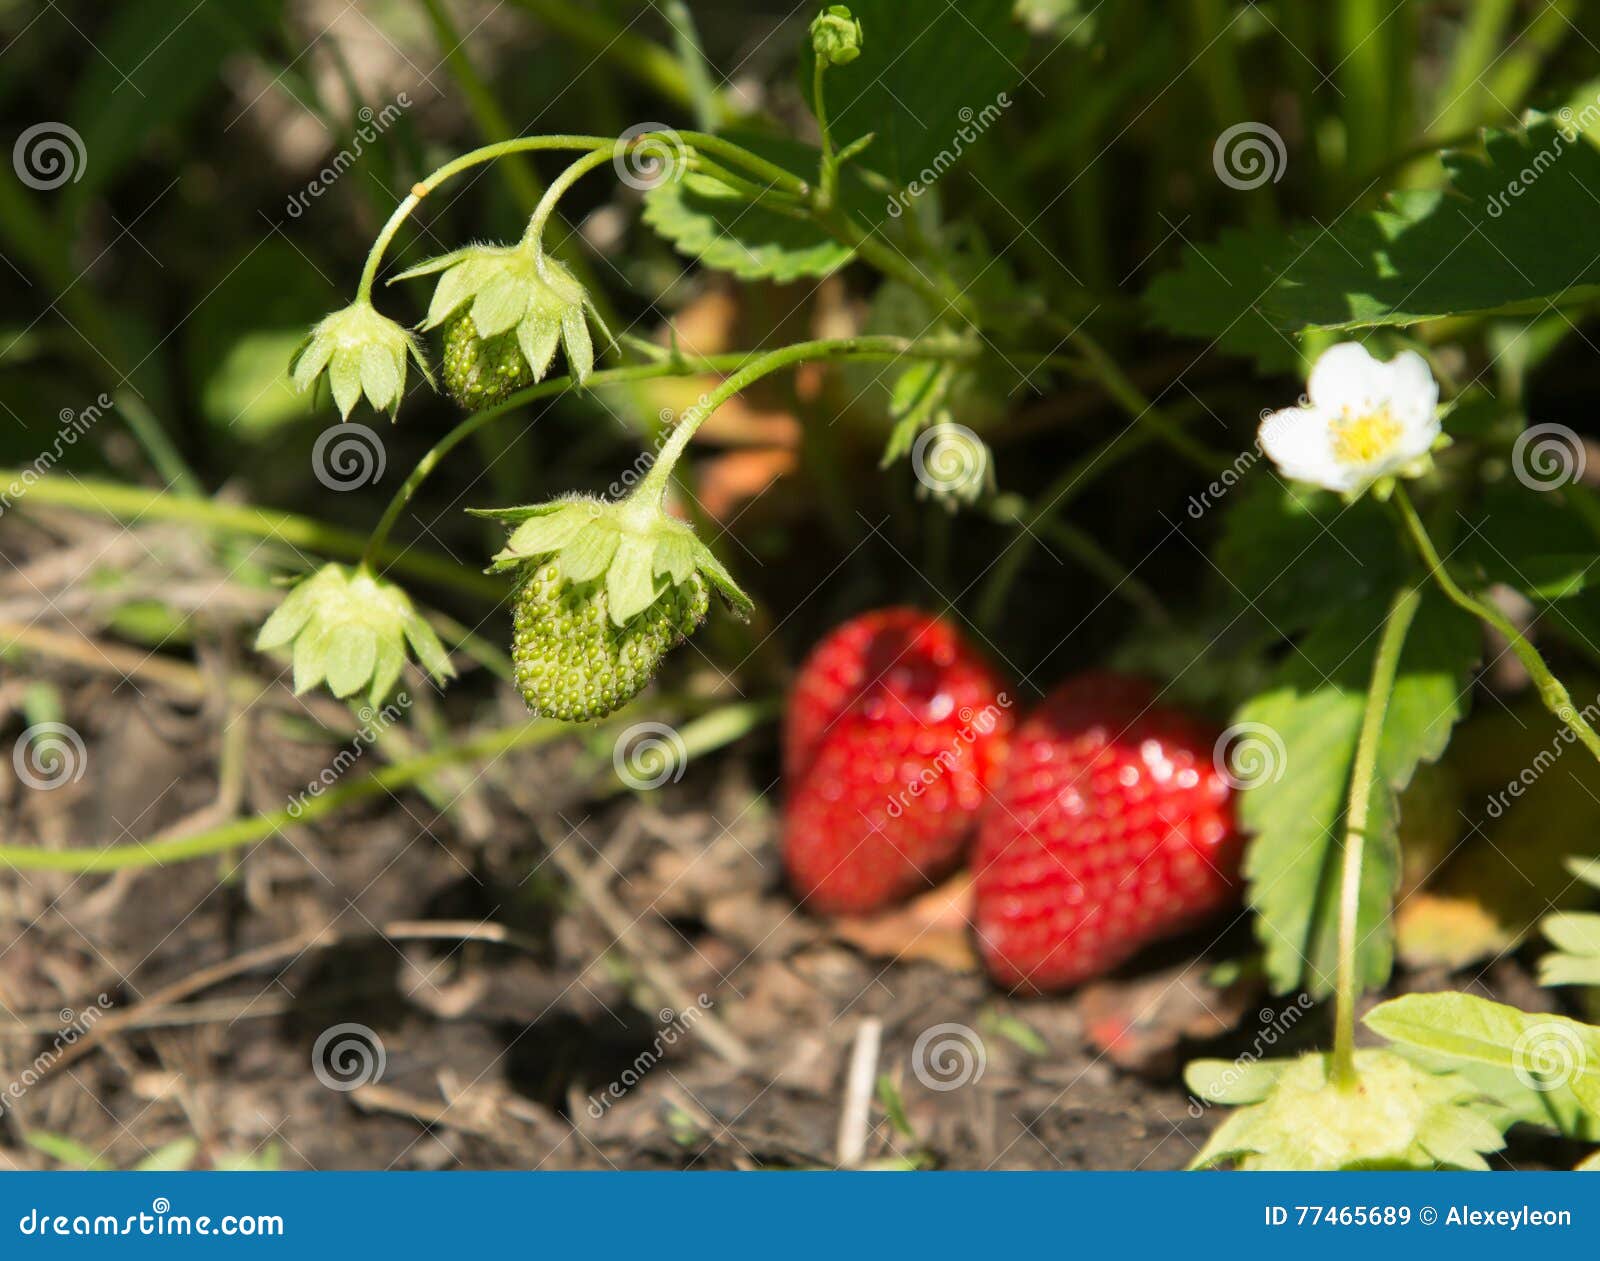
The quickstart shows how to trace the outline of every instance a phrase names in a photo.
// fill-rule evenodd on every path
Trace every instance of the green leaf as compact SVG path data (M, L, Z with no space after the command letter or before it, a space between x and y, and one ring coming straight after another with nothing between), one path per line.
M1539 983L1546 986L1577 985L1600 986L1600 913L1554 912L1541 921L1541 932L1558 950L1541 958L1539 965Z
M1280 993L1302 987L1319 996L1330 992L1336 969L1338 879L1351 767L1381 623L1388 600L1340 605L1297 645L1269 688L1246 702L1234 717L1243 737L1261 740L1268 747L1274 766L1241 794L1239 820L1251 839L1244 866L1269 978ZM1406 786L1419 762L1437 760L1466 705L1465 682L1480 651L1477 623L1432 589L1425 592L1407 637L1378 746L1379 784L1372 797L1360 899L1358 979L1363 988L1381 986L1393 965L1393 929L1389 921L1398 868L1395 794Z
M1171 331L1214 340L1221 348L1253 356L1268 368L1290 368L1296 361L1294 335L1313 329L1350 330L1472 313L1537 311L1560 298L1582 298L1600 290L1600 261L1572 225L1593 221L1595 207L1592 190L1600 187L1600 150L1549 117L1536 117L1524 133L1486 132L1482 148L1443 154L1449 184L1444 190L1394 192L1380 211L1343 216L1330 227L1226 233L1216 244L1189 250L1178 270L1159 276L1147 295L1158 323Z
M749 201L746 197L711 177L690 172L652 188L644 198L643 220L681 252L711 267L747 279L771 279L781 283L827 275L854 258L854 251L814 223ZM737 141L765 158L805 179L815 178L820 153L804 145L736 135ZM885 199L868 194L863 184L847 174L840 184L846 208L865 216L879 216Z
M1600 1117L1600 1028L1552 1014L1525 1012L1466 993L1411 994L1382 1003L1366 1015L1363 1022L1374 1032L1392 1042L1451 1060L1513 1072L1522 1083L1536 1089L1569 1088L1591 1114Z
M1386 599L1405 575L1405 553L1396 544L1393 520L1383 507L1368 497L1346 506L1337 495L1259 473L1231 492L1214 558L1225 578L1227 592L1282 632L1292 634L1323 621L1332 591L1340 603Z
M1215 1132L1190 1168L1230 1165L1251 1170L1431 1169L1436 1168L1487 1169L1481 1154L1503 1147L1500 1131L1481 1113L1478 1090L1457 1074L1431 1072L1385 1049L1356 1051L1357 1088L1345 1088L1328 1080L1328 1056L1313 1053L1292 1061L1258 1062L1249 1067L1250 1093L1265 1086L1259 1100L1231 1115Z
M1021 82L1028 41L1026 31L1013 19L1012 0L964 0L959 4L925 4L912 0L857 0L849 6L863 28L862 54L851 63L827 69L823 86L832 134L840 148L871 132L876 139L856 161L881 172L899 189L923 177L924 169L942 171L994 124L979 125L986 109L1000 113L1009 103L1008 91ZM808 45L802 52L801 83L810 100L815 55Z

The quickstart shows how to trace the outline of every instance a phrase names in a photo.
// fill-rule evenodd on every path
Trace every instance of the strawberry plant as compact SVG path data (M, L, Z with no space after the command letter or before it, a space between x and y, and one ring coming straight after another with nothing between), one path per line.
M282 809L245 810L247 757L231 749L218 823L96 849L5 843L0 858L18 869L103 871L224 854L403 789L455 810L460 766L559 741L594 797L676 783L687 760L737 743L774 801L762 890L808 927L858 945L915 921L929 891L951 890L986 1001L1070 1003L1179 957L1321 1014L1271 1058L1195 1046L1183 1077L1206 1127L1185 1157L1208 1169L1486 1168L1516 1125L1600 1144L1599 806L1600 522L1588 401L1600 265L1586 228L1600 205L1600 62L1576 33L1592 7L1432 0L1086 5L1070 0L857 0L762 25L760 46L709 56L690 4L666 5L671 47L631 30L610 5L520 0L555 35L558 64L577 47L681 124L629 123L637 97L600 90L503 109L446 6L421 0L452 86L436 117L373 138L358 204L323 241L290 234L206 269L252 278L238 311L202 299L188 356L207 436L176 441L156 414L175 392L145 379L160 342L80 288L93 252L68 242L128 154L127 125L103 118L51 222L0 197L7 252L52 281L120 431L107 457L124 479L51 472L100 414L0 476L0 524L15 505L191 529L249 590L231 622L184 582L126 595L114 559L67 604L144 649L179 643L287 680L319 715L418 709L369 739L391 762ZM267 48L274 24L225 17L206 0L196 26L220 47ZM144 105L152 131L183 117L189 42L157 61L176 97ZM0 343L53 401L55 352L22 329ZM1538 987L1478 987L1491 963L1539 955ZM0 652L93 658L18 624ZM862 1063L896 1133L914 1134L900 1088ZM496 676L515 720L481 729L482 673ZM26 731L59 734L61 707L29 690ZM729 1064L749 1059L715 1016L705 1026ZM253 507L245 498L307 497L310 515ZM657 762L625 756L621 736L643 727ZM327 209L319 182L290 217ZM288 456L306 436L315 483ZM607 930L630 917L594 896ZM509 783L520 812L545 792Z

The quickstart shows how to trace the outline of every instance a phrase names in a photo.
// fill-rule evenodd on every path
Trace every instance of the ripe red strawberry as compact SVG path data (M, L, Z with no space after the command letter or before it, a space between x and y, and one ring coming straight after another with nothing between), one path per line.
M949 871L961 857L1003 756L1010 725L1009 700L996 677L950 624L915 610L897 608L868 613L836 629L817 646L801 670L792 695L786 725L785 763L789 789L783 840L783 861L795 890L813 909L828 913L869 911L922 889Z
M1151 941L1182 930L1235 898L1240 856L1231 787L1213 760L1218 731L1180 711L1156 705L1154 689L1139 679L1092 672L1057 688L1016 730L1004 775L984 820L977 851L975 928L989 974L1006 986L1038 992L1069 987L1111 969Z

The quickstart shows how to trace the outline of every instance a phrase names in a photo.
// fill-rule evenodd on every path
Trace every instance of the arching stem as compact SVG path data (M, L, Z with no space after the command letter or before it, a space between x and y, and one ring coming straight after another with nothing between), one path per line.
M726 371L734 374L707 397L706 415L728 397L761 376L803 358L846 358L860 360L891 360L903 356L913 358L968 358L976 353L972 348L948 343L918 343L901 337L879 336L807 342L768 353L737 352L701 357L678 355L662 361L603 370L590 374L590 386ZM479 429L529 403L561 393L573 387L572 377L563 375L518 392L496 404L465 417L423 456L391 499L368 540L363 558L370 567L389 551L387 541L392 528L421 485L450 451ZM677 442L679 455L698 421L681 438L682 422L667 443ZM770 365L750 376L746 373L770 361ZM724 390L723 397L712 403L711 399ZM660 488L665 490L665 473Z
M1394 500L1413 542L1436 582L1451 601L1494 628L1506 639L1511 650L1528 672L1545 707L1577 737L1596 759L1600 761L1600 737L1574 703L1566 687L1554 676L1538 651L1520 630L1497 608L1466 593L1448 572L1404 487L1397 487Z

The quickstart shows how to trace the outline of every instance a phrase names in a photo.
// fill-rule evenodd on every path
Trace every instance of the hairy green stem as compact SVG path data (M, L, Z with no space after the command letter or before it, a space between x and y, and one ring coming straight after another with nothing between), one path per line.
M386 541L396 521L424 481L455 446L485 425L503 417L529 403L560 394L576 384L570 376L564 375L525 389L463 419L423 456L391 499L368 541L363 556L369 566L389 552ZM591 387L669 377L728 371L738 374L779 352L731 352L701 357L677 355L659 361L598 371L591 374L587 383ZM810 350L803 357L867 360L905 357L969 357L972 352L964 347L919 344L899 337L870 337L796 344ZM781 361L768 371L784 366Z
M820 54L815 57L813 71L813 109L820 131L821 151L817 205L824 210L830 209L836 201L837 181L837 161L825 104L824 82L829 60Z
M1455 581L1446 568L1404 488L1395 490L1394 499L1413 542L1436 582L1451 601L1491 626L1506 639L1511 650L1529 674L1544 706L1578 738L1596 759L1600 761L1600 737L1573 702L1568 690L1552 673L1539 652L1519 629L1497 608L1466 593Z
M49 850L17 845L0 845L0 865L19 870L45 870L96 872L170 864L219 853L267 839L281 829L315 820L355 801L407 787L449 765L460 762L494 758L520 746L546 744L561 736L567 728L552 720L541 720L493 730L336 786L302 804L234 821L186 836L151 839L97 849Z
M546 225L561 198L584 174L612 160L616 154L631 146L624 142L618 141L580 157L569 165L549 186L531 216L522 240L535 251L535 257L542 261L544 255L543 236ZM644 141L663 133L651 133L637 139Z
M362 557L367 541L360 535L307 517L207 499L182 498L169 492L88 479L48 477L34 481L17 497L34 503L96 513L123 521L174 521L282 543L294 548L327 556ZM470 571L448 558L417 549L379 548L374 552L376 558L417 579L452 587L480 598L498 600L504 593L502 583ZM0 487L23 483L24 471L0 469Z
M185 836L151 839L97 849L48 850L18 845L0 845L0 866L20 870L51 870L90 873L170 864L224 852L264 840L285 828L314 821L355 802L406 788L453 764L494 759L519 747L538 747L575 732L574 726L552 720L538 720L486 732L377 770L290 807L237 820ZM714 709L680 726L677 733L686 758L714 751L772 717L776 707L765 701L744 701Z
M756 356L731 374L697 404L684 412L662 447L652 467L633 492L640 504L660 505L670 484L672 471L696 431L723 403L756 381L787 366L807 360L853 357L897 357L970 358L977 353L970 347L953 343L917 342L899 336L864 336L815 340L791 344Z
M371 290L384 255L400 227L427 195L446 181L465 170L513 154L549 150L587 151L609 157L620 149L629 149L653 137L673 143L673 137L667 132L654 132L625 141L612 137L571 134L519 137L476 148L451 160L414 185L389 218L371 246L358 284L357 301L370 301ZM676 141L732 162L794 196L807 197L811 187L802 179L732 142L703 132L677 132ZM553 184L534 213L542 228L559 194ZM569 184L584 172L580 170L570 176Z
M591 150L613 144L613 139L608 137L575 135L551 135L515 138L480 147L458 157L440 167L414 186L395 209L371 246L358 284L357 301L370 301L371 290L386 250L400 227L425 197L442 184L461 172L511 154L545 150Z
M1357 968L1362 871L1372 805L1372 791L1379 774L1377 762L1382 733L1406 636L1420 604L1420 587L1407 585L1398 592L1391 603L1376 652L1353 764L1346 814L1340 889L1334 1044L1330 1077L1336 1084L1347 1088L1355 1082L1354 1051L1355 1009L1359 988Z

